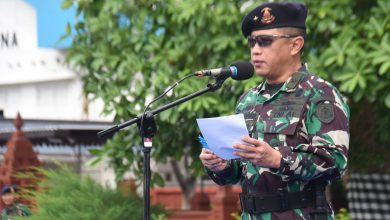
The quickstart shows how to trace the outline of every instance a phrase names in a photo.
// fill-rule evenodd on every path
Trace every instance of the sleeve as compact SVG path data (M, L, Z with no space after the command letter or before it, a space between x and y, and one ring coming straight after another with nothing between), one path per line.
M206 167L204 167L204 169L207 174L216 184L221 185L233 184L237 183L240 179L241 173L241 162L237 160L228 160L228 166L223 170L219 172L214 172L210 170ZM209 149L207 143L203 137L199 135L198 138L203 148Z
M24 216L31 216L31 212L29 208L27 206L23 205L21 208L22 212L23 212Z
M282 156L280 168L272 171L278 175L288 176L294 179L299 179L308 181L316 178L323 177L327 180L337 179L341 177L346 169L348 156L349 140L349 109L346 103L336 89L330 86L326 86L315 91L307 104L307 111L303 125L303 129L307 129L307 134L308 144L300 144L296 146L285 146L278 148Z
M242 167L242 163L238 160L234 159L235 160L229 160L228 162L228 166L223 170L219 172L214 172L205 167L205 170L208 175L215 183L219 185L236 184L241 178Z
M5 208L3 208L1 212L1 218L0 219L7 219L8 218L7 213Z

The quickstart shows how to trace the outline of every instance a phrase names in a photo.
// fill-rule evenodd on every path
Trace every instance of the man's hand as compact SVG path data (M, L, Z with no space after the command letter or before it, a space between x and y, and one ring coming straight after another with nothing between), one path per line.
M240 156L244 160L249 161L256 165L263 167L279 169L280 165L281 156L280 152L272 148L269 144L265 142L260 140L254 139L248 136L246 136L241 139L246 143L244 144L234 144L233 147L240 150L245 151L243 152L239 151L235 151L234 154Z
M219 172L225 169L227 165L227 161L221 158L216 155L211 151L209 149L203 148L201 153L199 157L203 165L207 167L210 170L214 172Z

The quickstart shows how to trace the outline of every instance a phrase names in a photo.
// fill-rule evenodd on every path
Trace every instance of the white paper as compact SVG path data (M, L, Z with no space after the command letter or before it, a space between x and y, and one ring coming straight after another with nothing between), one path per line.
M243 143L241 140L242 136L248 135L248 131L245 123L244 114L238 114L234 115L212 118L204 118L196 119L201 132L210 150L220 157L227 160L231 159L240 158L232 153L238 149L233 148L233 144L238 143Z

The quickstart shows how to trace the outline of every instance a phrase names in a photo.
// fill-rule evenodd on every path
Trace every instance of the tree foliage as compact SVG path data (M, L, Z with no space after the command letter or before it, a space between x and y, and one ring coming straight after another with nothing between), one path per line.
M141 113L150 99L159 95L171 84L196 70L228 65L235 60L248 60L249 55L245 40L240 34L241 11L243 2L217 2L208 0L202 1L191 0L187 1L88 1L78 1L78 13L84 18L75 24L76 34L69 52L70 61L83 68L86 72L83 78L85 90L91 99L102 98L105 104L104 113L116 112L115 121L120 122L130 119ZM159 130L154 140L153 157L158 161L166 161L168 156L177 160L186 155L196 158L201 150L197 140L197 129L195 119L199 117L215 116L223 114L231 114L238 94L256 84L256 80L242 85L229 79L217 94L209 94L182 104L176 108L160 113L156 118ZM108 156L119 177L135 162L141 167L142 162L140 148L135 146L141 142L135 126L117 134L98 154L102 153ZM182 83L176 88L171 96L167 96L155 104L152 109L207 87L208 78L193 78ZM200 166L199 160L193 160L192 167ZM64 1L64 6L69 5L72 1Z
M97 0L78 0L77 5L79 18L74 27L75 35L69 53L70 62L82 70L85 91L90 99L101 99L105 102L104 113L115 113L115 122L122 122L130 119L141 113L147 103L153 98L164 92L167 87L195 70L225 66L236 60L249 60L249 49L241 33L240 26L243 15L261 2L255 1L173 0L115 0L111 1ZM381 121L382 113L390 109L390 44L389 37L390 21L390 2L385 0L347 0L313 1L305 0L309 8L308 27L308 36L303 59L309 63L309 69L337 85L348 98L352 107L352 125L360 125L361 118L356 118L361 106L374 105L367 113L373 116L380 128L388 130L389 126ZM261 79L254 79L239 83L228 79L221 90L215 93L208 94L180 105L174 109L161 113L156 117L159 131L155 137L152 155L156 161L165 162L169 158L179 159L185 156L193 159L192 168L200 168L198 157L200 150L196 137L199 132L195 122L196 118L232 114L237 99L242 92L259 83ZM136 147L140 142L135 126L116 134L103 149L93 153L101 157L107 155L119 178L136 162L135 170L139 175L142 162L142 155L140 147ZM197 78L185 81L175 88L174 92L153 105L155 108L206 87L208 79ZM378 145L388 142L385 135L379 132L376 124L372 125L374 141ZM352 147L367 149L369 143L352 136ZM66 8L73 4L73 0L63 0L63 7ZM352 157L359 165L360 158Z
M309 33L310 37L309 42L309 60L315 64L314 68L320 74L324 76L328 74L330 80L340 84L340 90L346 94L353 102L357 103L363 100L380 104L390 108L390 41L389 37L390 33L390 17L389 13L390 7L390 2L382 0L374 1L362 0L358 1L345 0L341 1L322 1L316 3L309 1L310 15L308 21L310 26Z

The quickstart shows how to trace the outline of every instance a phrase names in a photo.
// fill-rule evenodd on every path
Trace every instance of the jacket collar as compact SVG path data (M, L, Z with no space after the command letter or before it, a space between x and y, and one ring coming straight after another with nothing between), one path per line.
M295 91L297 86L305 74L309 73L308 72L306 65L302 65L298 70L289 77L280 89L279 91L291 92ZM266 89L266 80L264 80L257 88L257 89L260 94L264 92Z

